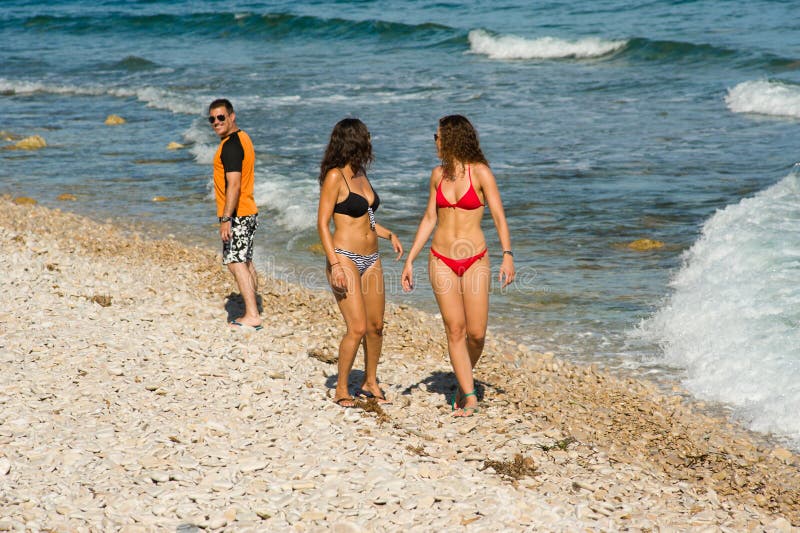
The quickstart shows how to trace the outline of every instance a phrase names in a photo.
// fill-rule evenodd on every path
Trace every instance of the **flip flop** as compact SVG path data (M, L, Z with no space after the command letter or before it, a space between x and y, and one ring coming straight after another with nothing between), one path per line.
M391 405L392 403L391 401L385 398L385 395L378 396L369 391L360 388L357 392L357 396L367 400L373 399L380 405Z
M355 408L356 406L356 402L355 398L349 397L343 397L333 401L337 404L337 405L343 408ZM352 402L352 405L346 405L342 402Z
M466 417L470 417L480 412L479 406L468 406L470 407L465 407L457 409L453 416L454 417L459 418ZM456 414L460 412L465 414Z
M263 325L252 326L246 325L241 323L236 320L231 320L229 323L230 326L237 327L244 329L251 329L255 331L258 331L263 329Z

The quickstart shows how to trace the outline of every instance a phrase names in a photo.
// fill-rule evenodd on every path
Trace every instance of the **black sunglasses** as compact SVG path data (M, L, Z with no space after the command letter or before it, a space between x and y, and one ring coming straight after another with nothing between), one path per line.
M219 115L214 116L210 116L209 115L208 120L210 124L214 124L215 120L220 122L224 122L227 117L225 115L221 114Z
M435 142L438 141L438 133L434 133L433 136Z

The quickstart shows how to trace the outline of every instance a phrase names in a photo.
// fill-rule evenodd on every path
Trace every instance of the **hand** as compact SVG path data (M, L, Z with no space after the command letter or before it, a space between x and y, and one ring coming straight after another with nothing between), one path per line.
M501 282L501 288L505 288L507 286L512 283L515 277L515 269L514 265L513 258L510 254L504 254L503 259L498 278L498 281Z
M221 240L226 243L230 240L232 235L231 230L232 223L229 221L227 222L221 222L219 232Z
M347 276L342 266L338 262L331 265L330 280L330 284L335 291L344 292L348 292Z
M394 233L390 233L390 240L394 250L398 254L395 261L399 261L402 257L404 252L402 245L397 237Z
M412 262L406 261L401 276L401 283L404 291L409 292L414 289L413 276L413 267Z

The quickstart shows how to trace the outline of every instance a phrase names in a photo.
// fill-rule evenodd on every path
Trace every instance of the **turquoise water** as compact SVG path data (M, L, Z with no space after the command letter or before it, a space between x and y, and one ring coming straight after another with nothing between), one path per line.
M186 241L216 246L209 166L217 141L204 118L207 103L222 95L234 101L240 125L250 133L258 152L256 197L263 215L256 262L273 273L315 287L324 286L319 255L314 255L318 163L332 125L344 116L359 116L370 126L377 158L369 174L383 201L378 217L409 245L425 203L430 169L437 163L431 136L441 115L460 112L473 119L500 185L511 227L519 278L513 289L493 294L491 327L537 349L675 376L699 396L723 400L754 427L800 440L800 425L789 414L800 411L797 293L797 191L792 188L800 128L800 26L794 1L537 2L388 2L106 1L89 4L73 1L21 2L3 1L0 29L4 52L0 68L1 131L45 137L49 147L37 152L1 151L0 193L32 196L51 206L64 191L79 196L68 208L98 217L144 222ZM772 198L773 187L787 187L788 201L743 203L756 219L777 217L786 223L759 225L758 247L733 247L727 259L736 264L756 252L766 259L751 275L766 280L771 298L751 301L755 325L781 321L784 331L758 326L738 341L738 352L722 341L738 313L702 313L705 304L722 311L755 294L738 277L703 286L702 300L682 296L700 289L681 281L688 272L711 279L727 265L709 261L695 248L712 224L721 247L741 231L736 222L718 229L715 214L750 197ZM388 264L389 299L434 309L428 287L406 296L398 288L399 265ZM642 237L666 242L661 250L635 253L624 245ZM753 368L745 380L759 384L768 398L754 398L737 367ZM486 229L495 265L499 260L497 238L487 213ZM102 122L111 112L125 117L127 124L110 128ZM685 316L699 329L687 341ZM172 141L187 145L182 151L165 149ZM779 386L773 378L777 372L791 378Z

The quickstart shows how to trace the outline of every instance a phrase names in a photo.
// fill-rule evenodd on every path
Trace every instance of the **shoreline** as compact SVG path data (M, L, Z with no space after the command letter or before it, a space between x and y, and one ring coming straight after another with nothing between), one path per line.
M0 394L0 525L131 530L174 529L183 523L211 529L257 530L296 527L349 527L348 531L407 527L509 530L700 528L787 530L800 526L800 458L794 453L723 418L699 412L700 403L662 393L655 384L534 352L490 331L476 376L483 397L481 414L473 419L452 420L446 400L455 390L439 320L409 306L387 303L384 350L379 376L394 404L383 409L341 409L329 401L335 365L330 364L343 325L329 293L264 278L261 293L266 329L255 333L230 332L224 323L234 284L212 251L173 241L151 241L115 227L51 208L15 205L4 195L2 288L11 301L0 317L4 329L0 357L7 369ZM534 468L535 474L514 479L496 474L509 464L514 476ZM360 377L358 356L352 382Z

